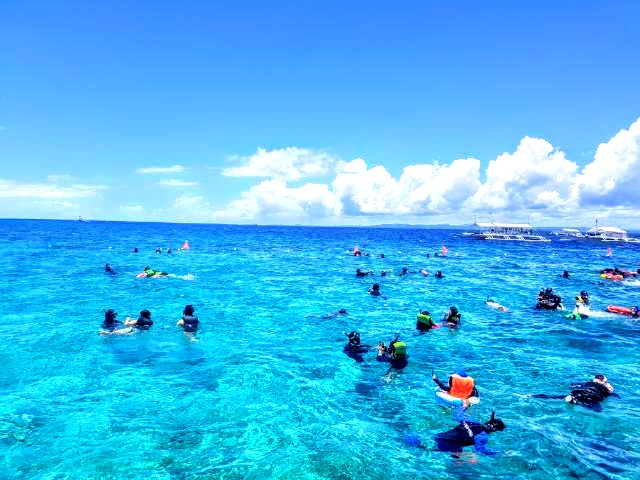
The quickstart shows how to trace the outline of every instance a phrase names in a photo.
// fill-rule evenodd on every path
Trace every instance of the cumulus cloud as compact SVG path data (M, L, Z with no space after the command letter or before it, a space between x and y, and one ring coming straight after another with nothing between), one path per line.
M165 179L167 180L162 180L157 182L158 185L172 187L188 187L197 186L199 182L190 181L186 181L175 179Z
M239 218L252 219L267 219L278 218L282 219L336 216L341 213L340 203L335 196L329 189L327 185L308 183L299 187L288 187L283 180L266 180L254 186L248 191L242 193L241 199L230 203L226 211L218 212L219 216L227 217L231 216Z
M469 200L466 205L476 211L488 210L495 211L553 208L565 208L571 197L571 185L575 180L578 167L576 163L566 159L564 153L556 149L544 139L524 137L514 153L503 153L494 160L490 161L486 170L486 180Z
M638 186L640 182L640 118L627 129L623 129L607 142L599 145L593 161L584 167L577 179L574 190L574 195L581 204L615 206L636 205L640 198L640 190Z
M180 173L185 171L185 167L181 165L174 165L167 167L146 167L137 169L136 172L139 174L159 174L176 173Z
M94 185L74 184L66 186L62 186L54 183L20 183L9 180L4 180L0 179L0 198L26 198L56 200L91 197L96 195L100 191L106 188L100 185Z
M453 161L450 165L428 164L411 165L404 169L399 179L395 179L382 165L369 169L364 159L356 159L352 161L339 164L336 176L332 184L333 190L342 203L344 212L349 215L367 214L374 215L418 215L423 214L427 215L448 213L460 207L468 197L476 192L480 184L479 179L480 162L476 159L460 159Z
M297 147L288 147L283 149L269 150L259 148L255 154L247 157L231 157L231 161L240 165L224 169L221 175L232 177L262 177L286 180L299 180L305 178L321 176L327 173L335 161L334 157L326 153Z

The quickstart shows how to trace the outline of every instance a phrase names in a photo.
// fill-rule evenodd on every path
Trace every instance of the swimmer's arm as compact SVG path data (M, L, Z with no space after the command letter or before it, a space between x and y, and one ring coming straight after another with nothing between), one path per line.
M486 432L482 432L474 436L474 450L479 453L486 455L497 455L503 453L503 452L489 448L488 445L489 436Z
M184 323L184 319L181 319L177 321L176 325L181 326L183 326L185 322Z
M477 420L467 413L467 407L464 405L459 405L454 409L453 417L456 421L460 422L477 423Z

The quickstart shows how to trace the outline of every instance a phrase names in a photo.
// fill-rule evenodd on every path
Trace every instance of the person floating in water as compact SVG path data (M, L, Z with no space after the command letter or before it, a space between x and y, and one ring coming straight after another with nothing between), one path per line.
M121 322L116 319L117 315L116 311L112 309L105 310L105 315L104 320L101 326L102 330L100 333L108 334L112 332L117 329Z
M329 313L322 316L323 319L327 319L334 318L340 315L348 315L348 313L346 309L342 308L342 309L337 310L339 311Z
M115 270L108 262L105 266L105 272L112 275L116 274L116 272Z
M446 384L439 379L435 373L432 374L432 378L441 390L446 391L450 396L465 400L471 397L479 397L474 378L470 376L462 369L458 369L449 376L448 384Z
M437 325L433 322L432 317L429 311L424 310L417 314L417 319L416 328L421 331L428 331L434 328L437 328Z
M124 328L120 328L106 329L105 326L107 316L105 311L105 322L103 322L103 329L100 333L103 335L115 334L116 335L123 335L135 333L138 330L148 330L153 324L150 311L145 309L140 312L138 319L133 319L129 317L126 318L124 324Z
M552 288L547 288L539 292L536 307L536 309L557 310L564 310L561 297L554 292Z
M408 365L408 358L406 344L399 340L399 335L397 335L395 339L390 342L388 348L383 342L379 342L378 347L377 361L382 362L390 362L390 369L402 370Z
M410 271L409 272L408 267L402 267L402 268L398 275L401 276L405 276L409 274L415 273L415 271Z
M139 253L139 249L137 247L134 247L133 251L132 249L132 253Z
M157 270L152 269L148 266L146 266L143 271L144 276L149 278L154 277L166 276L169 275L165 272L164 272Z
M562 277L567 279L571 277L570 276L568 270L564 270L564 273L563 271Z
M459 458L462 454L464 447L473 446L476 453L487 455L496 455L502 453L501 451L492 449L488 447L489 435L495 432L504 430L506 426L502 420L495 417L495 412L492 412L491 418L482 424L466 412L466 407L462 406L458 406L454 412L454 419L459 423L456 427L450 430L436 434L434 440L438 451L446 452L450 452L454 458ZM420 436L414 433L405 433L403 436L404 443L409 446L425 449Z
M440 279L442 279L444 277L442 272L439 270L435 273L434 277Z
M602 411L601 403L606 397L613 396L620 398L618 394L614 392L614 387L608 381L607 377L602 374L596 374L590 382L572 384L570 394L566 395L526 394L525 397L547 399L563 399L568 403L580 405L595 411Z
M362 271L360 268L357 268L356 273L356 277L365 277L371 274L372 272L369 271L367 272Z
M381 294L380 287L379 283L375 283L372 285L373 286L369 288L368 293L373 296L380 296Z
M199 325L199 320L197 316L194 312L194 307L191 305L186 305L184 308L182 318L178 320L177 325L183 328L184 332L189 333L193 333L197 332Z
M495 412L492 412L491 418L482 424L466 413L465 407L458 407L454 413L454 417L459 423L455 428L435 435L436 448L440 451L449 452L455 457L460 457L464 447L473 446L476 452L486 455L495 455L502 452L488 448L489 434L499 431L503 431L506 427L505 423L501 419L495 418Z
M350 358L352 358L358 362L363 362L364 360L362 354L367 352L371 349L371 345L362 344L361 341L360 335L357 331L353 331L349 333L343 332L346 337L348 338L348 342L345 346L343 350Z
M443 321L444 326L451 328L456 328L460 326L461 319L461 315L458 310L456 306L451 306L444 316Z

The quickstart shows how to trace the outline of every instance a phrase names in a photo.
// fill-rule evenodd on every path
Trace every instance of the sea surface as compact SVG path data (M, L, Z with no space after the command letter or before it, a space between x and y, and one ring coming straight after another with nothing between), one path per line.
M608 303L627 306L640 303L640 278L616 282L599 279L599 270L614 266L635 271L640 265L640 246L567 241L536 244L475 241L454 230L374 228L325 228L107 222L0 220L0 478L5 479L540 479L640 479L640 321L605 312ZM490 446L504 453L497 456L467 455L458 460L434 449L433 435L456 426L450 411L435 404L432 371L444 379L459 366L475 378L482 402L470 412L484 422L494 410L508 427L490 436ZM401 373L391 372L369 352L361 364L344 354L345 332L359 330L364 344L388 342L398 334L408 344L409 364ZM555 400L525 398L526 393L566 394L572 382L588 381L595 373L605 373L621 397L605 399L601 413ZM570 309L581 289L590 292L592 316L578 321L564 318L563 313L534 310L537 292L546 287L554 288ZM115 308L121 321L148 308L155 323L149 331L127 336L100 336L100 326L106 308ZM462 325L457 332L442 328L420 336L415 329L417 311L427 308L438 320L451 304L462 312ZM193 304L202 326L195 338L187 337L176 324L186 304ZM145 266L171 273L166 279L135 278ZM409 432L420 436L426 449L406 446L402 436ZM488 295L510 309L505 314L484 305ZM380 282L383 297L371 297L367 291L373 282ZM405 265L411 271L428 270L430 275L397 275ZM450 250L445 258L433 256L444 244ZM356 279L356 268L376 274ZM353 257L355 244L370 256ZM105 274L104 264L110 263L118 274ZM348 315L329 315L344 307ZM191 249L178 250L186 239ZM433 277L441 269L444 279Z

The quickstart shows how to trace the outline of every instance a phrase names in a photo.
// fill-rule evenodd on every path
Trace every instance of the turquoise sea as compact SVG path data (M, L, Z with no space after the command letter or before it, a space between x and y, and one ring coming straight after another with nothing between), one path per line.
M607 304L630 305L640 303L640 280L600 281L598 270L614 266L635 271L640 265L640 246L577 242L525 244L476 241L461 235L461 231L422 229L273 227L107 222L0 220L0 479L574 479L640 479L640 348L640 322L605 312ZM434 450L433 435L456 426L450 411L435 405L431 371L444 378L459 366L475 377L482 402L471 411L479 420L487 420L493 408L507 425L506 431L491 434L490 446L506 453L497 457L467 456L460 460ZM408 344L409 364L400 374L386 375L388 365L377 362L372 351L361 364L343 354L344 331L359 330L363 343L387 342L397 334ZM556 400L525 398L516 394L535 393L565 394L572 382L587 381L594 373L605 373L622 398L608 398L600 413ZM537 292L552 286L571 308L580 290L590 291L592 316L579 321L565 319L561 313L535 310ZM149 331L130 336L100 336L98 332L107 307L118 311L120 321L148 307L155 323ZM415 330L416 312L427 308L438 318L454 303L462 313L462 327L455 332L442 328L420 336ZM194 342L175 326L186 304L194 304L202 326ZM173 274L161 279L135 278L146 265ZM427 449L408 447L401 439L406 431L420 434ZM491 310L483 303L488 295L510 308L506 314ZM381 282L384 297L373 298L366 292L374 281ZM414 271L427 268L432 275L397 275L404 265ZM376 277L355 278L356 268L375 271ZM356 244L371 256L355 257L350 253ZM446 258L433 256L444 244L450 249ZM116 276L103 272L107 261L117 270ZM325 318L342 307L348 314ZM186 239L192 249L177 251ZM436 269L445 273L442 279L433 278Z

